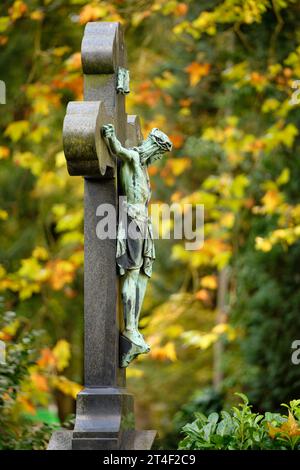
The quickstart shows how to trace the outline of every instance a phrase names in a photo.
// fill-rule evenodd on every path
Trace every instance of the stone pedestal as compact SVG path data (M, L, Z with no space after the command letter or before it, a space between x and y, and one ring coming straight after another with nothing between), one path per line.
M96 442L91 439L83 440L81 443L80 450L149 450L152 448L156 435L156 431L140 431L135 430L131 431L126 431L122 433L122 435L119 447L113 447L113 445L108 443L109 439L106 442L104 438L100 441ZM73 431L61 430L53 433L47 450L72 450Z

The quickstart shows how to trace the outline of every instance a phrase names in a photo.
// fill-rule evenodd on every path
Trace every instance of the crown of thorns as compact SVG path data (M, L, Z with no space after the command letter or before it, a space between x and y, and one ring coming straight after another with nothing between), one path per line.
M166 134L165 134L157 128L153 128L155 129L152 129L149 135L150 137L162 150L167 151L171 151L172 149L172 143Z

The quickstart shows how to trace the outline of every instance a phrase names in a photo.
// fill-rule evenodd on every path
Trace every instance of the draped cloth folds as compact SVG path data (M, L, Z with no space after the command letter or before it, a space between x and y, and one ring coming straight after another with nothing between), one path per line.
M147 213L144 205L138 204L130 204L123 200L120 208L119 221L117 233L117 250L116 257L118 270L120 275L124 275L128 269L140 269L150 278L152 274L152 265L155 259L155 251L152 226L151 221Z

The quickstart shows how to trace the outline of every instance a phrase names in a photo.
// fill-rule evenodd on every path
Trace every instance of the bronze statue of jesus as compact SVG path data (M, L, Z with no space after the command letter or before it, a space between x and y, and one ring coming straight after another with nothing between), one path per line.
M153 129L145 140L139 146L127 149L122 146L116 136L114 126L110 124L102 126L102 135L110 152L121 160L120 175L121 192L125 196L119 209L121 213L117 234L117 249L116 260L119 273L123 278L122 287L122 301L125 327L121 334L130 341L134 347L132 352L122 359L121 366L125 367L139 354L149 352L150 349L143 336L138 330L139 318L148 280L152 273L152 265L155 258L155 252L151 222L148 213L148 206L151 195L151 191L147 167L162 157L165 152L171 151L172 144L168 136L158 129Z

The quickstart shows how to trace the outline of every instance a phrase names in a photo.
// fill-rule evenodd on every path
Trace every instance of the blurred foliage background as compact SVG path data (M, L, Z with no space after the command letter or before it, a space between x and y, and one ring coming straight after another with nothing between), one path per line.
M131 75L131 90L126 111L141 115L145 135L151 127L159 127L169 134L174 143L172 155L150 169L154 203L205 204L205 244L194 251L186 251L182 240L161 240L157 242L157 259L144 307L141 327L152 347L151 353L135 362L128 370L128 385L135 395L138 427L159 430L162 447L177 448L180 430L195 410L215 411L232 404L234 391L245 391L258 410L277 410L281 402L299 397L300 379L299 369L291 363L291 345L300 329L300 216L299 111L297 81L300 77L300 4L295 0L186 0L110 0L2 0L0 8L0 77L7 85L7 104L0 106L0 239L1 339L7 346L7 365L0 365L0 448L43 448L51 426L62 422L74 412L74 399L82 383L83 276L82 179L68 176L62 149L62 122L68 101L82 99L82 81L80 45L84 27L88 21L120 21L125 29Z

